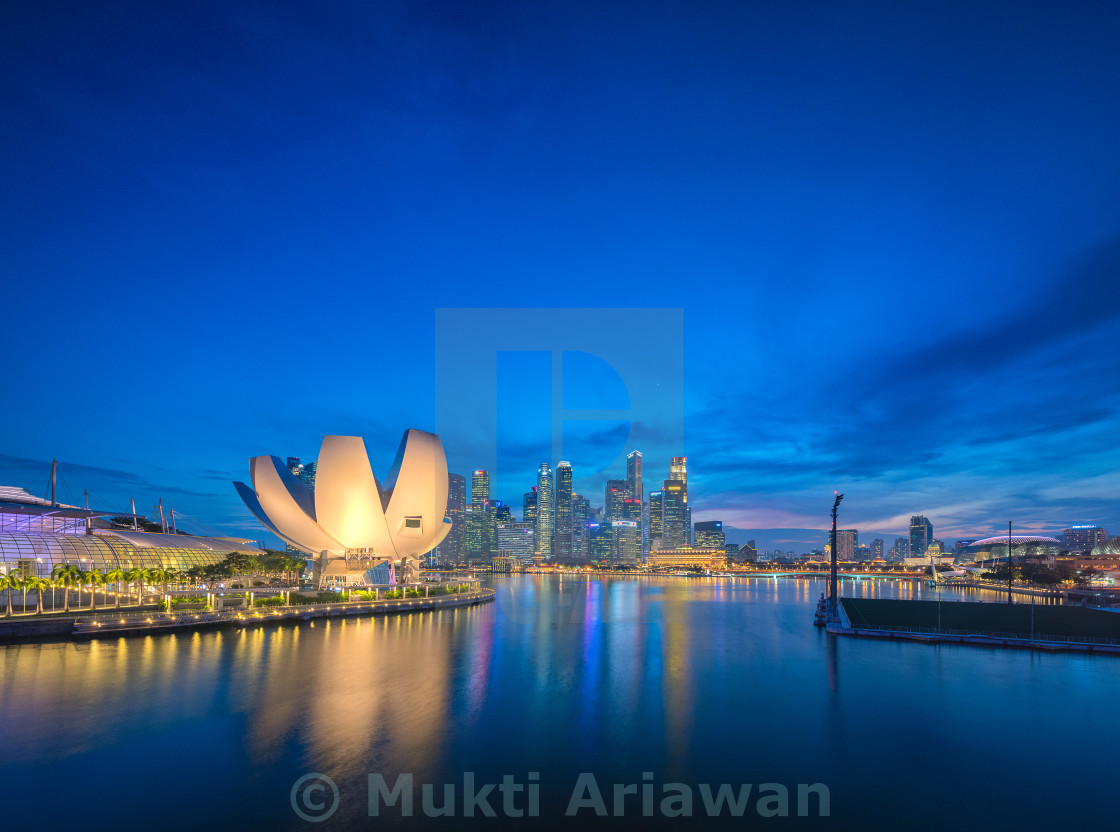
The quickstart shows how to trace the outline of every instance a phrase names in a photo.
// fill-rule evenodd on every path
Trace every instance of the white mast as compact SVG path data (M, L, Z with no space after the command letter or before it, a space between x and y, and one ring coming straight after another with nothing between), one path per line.
M164 512L162 498L159 498L158 507L160 522L161 533L167 533L167 525Z
M132 528L133 531L137 531L137 522L135 502L135 498L131 498Z

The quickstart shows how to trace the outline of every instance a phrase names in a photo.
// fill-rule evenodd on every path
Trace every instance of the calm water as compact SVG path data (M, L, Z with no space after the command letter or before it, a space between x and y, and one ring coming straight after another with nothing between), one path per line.
M479 607L406 616L174 636L0 647L0 782L4 785L3 828L107 829L460 828L461 818L399 818L399 807L367 817L367 774L413 774L419 815L422 783L457 784L456 813L462 815L464 772L474 772L477 785L538 774L540 818L505 819L500 794L489 793L499 827L573 829L636 826L642 797L625 797L625 817L598 820L590 809L564 817L580 772L591 772L612 812L612 784L641 784L643 772L653 772L656 827L849 829L1046 828L1068 823L1114 829L1115 764L1120 750L1120 658L829 638L811 626L812 609L824 585L818 581L633 579L573 581L552 577L514 576L496 580L497 602ZM831 792L830 818L759 818L753 792L744 818L707 819L699 785L781 783L791 788L790 813L795 815L797 783L825 783ZM290 797L296 779L313 772L327 774L340 790L336 814L313 825L295 816ZM663 783L688 783L696 793L691 824L659 817ZM910 598L906 584L845 583L844 592Z

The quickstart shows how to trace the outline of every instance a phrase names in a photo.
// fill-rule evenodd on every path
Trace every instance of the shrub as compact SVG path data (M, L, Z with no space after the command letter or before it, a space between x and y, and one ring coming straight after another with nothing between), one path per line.
M387 599L398 599L402 597L402 590L390 590L386 592L384 597Z
M280 595L270 597L257 600L255 605L269 607L285 605L285 597Z

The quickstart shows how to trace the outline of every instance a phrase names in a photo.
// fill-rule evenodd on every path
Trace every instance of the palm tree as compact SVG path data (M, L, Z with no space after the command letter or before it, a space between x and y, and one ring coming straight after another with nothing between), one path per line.
M93 612L96 608L96 596L97 588L104 585L105 581L105 575L95 568L84 574L84 581L90 586L91 596L91 602L90 611Z
M9 618L13 615L12 606L11 592L17 588L14 584L18 581L18 577L8 574L0 574L0 590L5 591L6 599L6 610L5 617Z
M143 605L143 590L146 581L151 581L152 571L146 568L138 567L129 569L126 575L128 581L138 583L138 605Z
M26 596L29 587L26 582L26 578L20 572L13 574L9 574L8 579L10 588L18 591L22 590L21 614L26 612Z
M161 582L162 586L162 594L166 596L167 592L167 584L171 573L165 568L160 566L150 571L150 578L152 582Z
M62 586L64 590L64 612L70 613L69 588L74 585L79 583L79 576L83 574L79 568L71 564L60 564L55 566L51 573L51 577L56 584ZM40 612L42 611L41 596L41 589L40 592ZM80 595L79 597L79 607L80 605Z
M42 578L35 576L30 576L24 580L25 590L25 598L27 589L32 589L36 590L37 596L37 606L36 615L42 615L44 611L43 602L43 589L53 587L53 583L50 579Z
M121 583L126 580L126 573L119 568L115 567L104 574L103 579L105 583L111 583L115 585L116 590L115 594L116 598L115 603L116 608L120 608L120 595Z

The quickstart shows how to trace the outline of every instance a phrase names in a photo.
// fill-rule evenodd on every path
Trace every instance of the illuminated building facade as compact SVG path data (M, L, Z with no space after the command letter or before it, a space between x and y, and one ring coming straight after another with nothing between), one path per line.
M721 521L705 521L694 524L694 545L699 548L723 548L725 544L725 537Z
M536 491L537 497L536 543L537 555L548 560L553 558L552 546L555 527L554 482L553 473L548 463L542 463L538 470Z
M911 557L922 557L929 545L933 540L933 528L931 523L924 515L911 516L910 525L910 540L909 553Z
M553 557L567 561L571 559L573 554L572 480L573 476L572 467L568 461L560 461L556 469L555 480L556 495L555 500L555 534L553 552Z
M687 545L687 536L685 532L686 515L685 496L685 486L683 482L676 480L666 480L663 485L662 492L662 549L674 549Z

